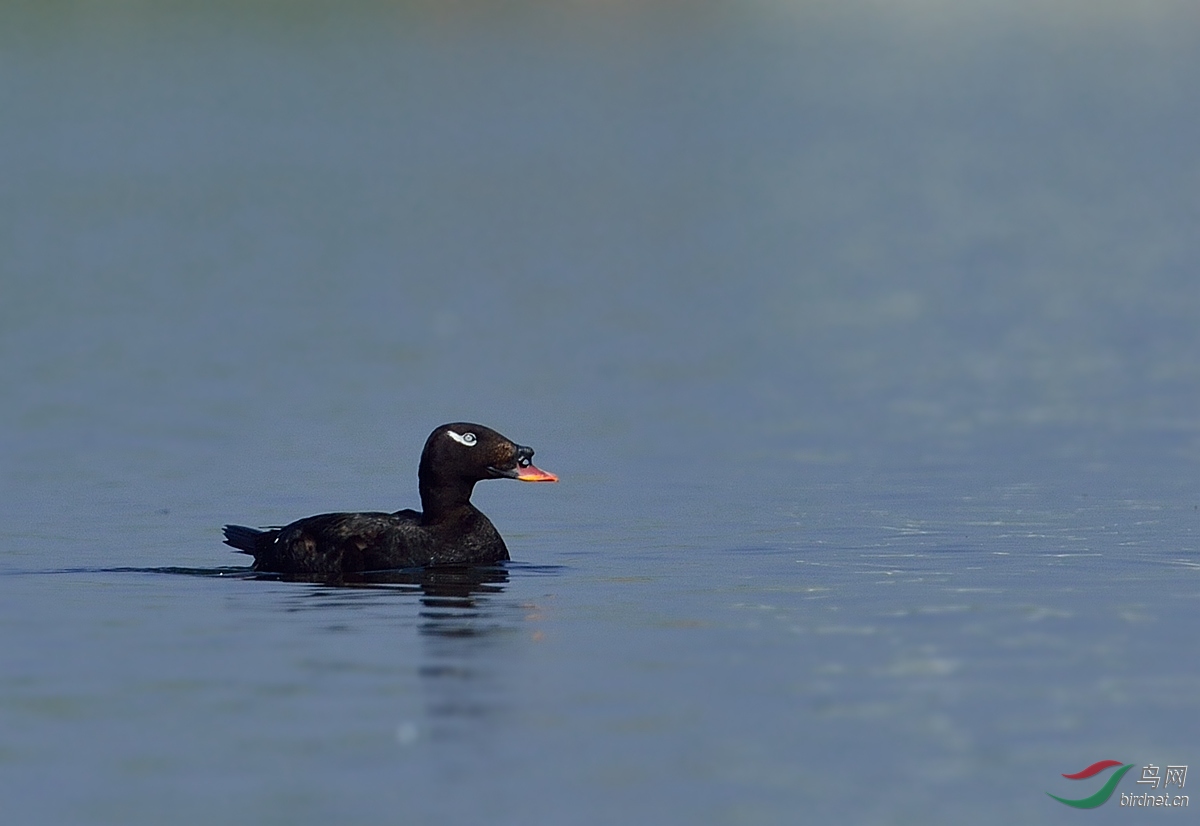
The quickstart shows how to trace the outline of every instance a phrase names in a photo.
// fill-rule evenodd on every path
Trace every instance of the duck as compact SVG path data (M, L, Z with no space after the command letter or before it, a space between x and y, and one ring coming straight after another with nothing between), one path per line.
M224 543L254 558L253 571L288 575L329 576L364 572L452 565L483 565L500 563L511 559L506 544L490 520L469 501L477 482L493 479L513 479L526 482L558 482L558 476L532 465L533 448L519 445L494 430L480 424L457 422L436 427L425 442L417 472L422 511L327 513L300 519L282 527L256 528L233 524L223 526Z

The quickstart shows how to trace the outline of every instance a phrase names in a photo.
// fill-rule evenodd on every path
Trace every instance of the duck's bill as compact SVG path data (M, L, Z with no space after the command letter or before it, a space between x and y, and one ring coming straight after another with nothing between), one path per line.
M520 481L531 482L557 482L558 478L555 474L542 470L530 464L529 466L517 469L516 479Z
M558 478L555 474L542 470L530 464L525 466L519 466L509 469L501 469L493 467L489 469L495 476L529 482L557 482Z

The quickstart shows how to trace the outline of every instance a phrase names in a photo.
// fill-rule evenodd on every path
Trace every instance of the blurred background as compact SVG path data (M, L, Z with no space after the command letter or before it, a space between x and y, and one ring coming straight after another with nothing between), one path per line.
M1065 809L1044 795L1087 796L1058 778L1103 758L1160 763L1198 760L1200 673L1186 655L1197 631L1200 257L1200 13L1193 2L442 2L180 2L4 2L0 10L0 620L10 650L0 671L0 788L23 822L457 822L694 823L871 822L1058 822ZM269 525L328 510L416 507L416 459L430 429L449 420L480 421L533 448L559 486L481 485L475 500L507 537L515 562L504 579L447 607L409 589L347 591L217 576L246 563L219 543L223 522ZM1095 815L1125 822L1114 801Z

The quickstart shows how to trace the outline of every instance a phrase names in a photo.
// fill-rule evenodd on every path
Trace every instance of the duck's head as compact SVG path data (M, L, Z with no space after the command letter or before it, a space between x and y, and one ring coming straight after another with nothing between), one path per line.
M558 482L557 476L533 466L531 459L534 454L533 448L519 445L492 429L482 425L469 423L449 423L436 428L427 439L421 457L419 475L423 483L436 480L472 482L498 478L507 478L530 482Z

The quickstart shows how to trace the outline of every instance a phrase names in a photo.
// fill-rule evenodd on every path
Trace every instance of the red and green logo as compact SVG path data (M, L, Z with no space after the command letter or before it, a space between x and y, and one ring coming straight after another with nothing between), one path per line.
M1113 767L1120 767L1097 792L1087 797L1079 799L1067 799L1046 792L1051 797L1066 805L1079 809L1090 809L1098 807L1108 801L1122 778L1132 768L1134 764L1123 764L1119 761L1113 760L1101 760L1074 774L1063 774L1062 776L1071 780L1081 780L1093 777Z

